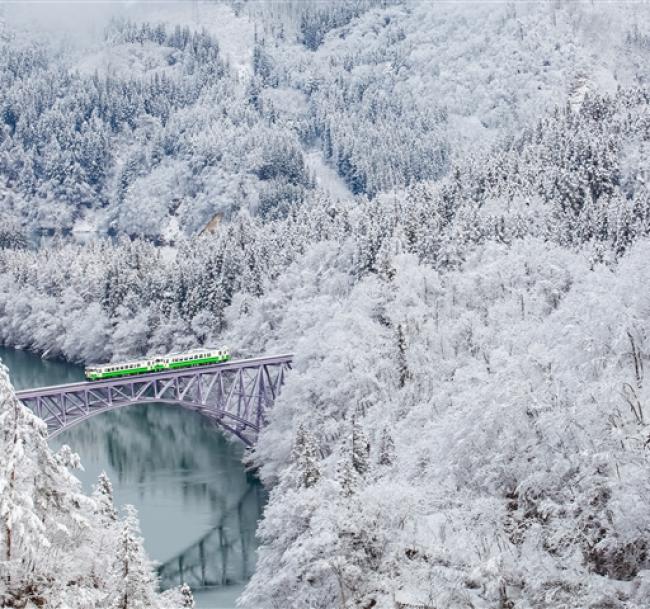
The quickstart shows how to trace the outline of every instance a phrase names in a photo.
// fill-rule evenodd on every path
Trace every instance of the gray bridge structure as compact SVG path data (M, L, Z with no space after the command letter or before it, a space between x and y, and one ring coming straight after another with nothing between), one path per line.
M247 446L254 445L260 430L267 420L268 413L280 391L287 371L291 369L292 354L240 360L232 360L228 362L104 380L82 382L18 391L17 396L26 406L47 424L49 437L53 437L75 425L97 414L136 404L153 403L174 404L201 413L237 437Z

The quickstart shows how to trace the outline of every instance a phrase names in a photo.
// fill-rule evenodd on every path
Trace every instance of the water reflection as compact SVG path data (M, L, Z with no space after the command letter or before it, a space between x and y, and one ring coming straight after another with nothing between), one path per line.
M255 532L259 511L261 488L257 486L250 486L235 508L222 514L221 521L205 535L176 556L162 564L158 570L162 588L169 588L184 582L190 585L193 590L244 583L252 576L254 567Z
M223 567L228 573L250 573L250 558L255 552L254 526L260 515L264 499L259 483L244 472L241 462L243 448L229 440L208 421L198 414L166 405L150 405L131 407L97 416L61 434L52 442L58 445L66 443L80 454L86 471L80 476L86 485L92 484L103 467L114 482L115 497L118 504L132 503L139 509L145 543L152 557L164 563L178 557L195 539L208 538L203 550L211 549L211 531L221 529L228 545L233 545L233 540L244 540L228 559L231 563ZM246 575L225 579L223 583L246 581ZM232 516L241 513L247 516L243 519Z
M116 505L134 504L139 512L145 545L151 557L159 562L163 587L175 585L184 577L195 590L201 586L225 585L220 592L197 596L198 606L212 609L231 607L234 595L253 572L255 555L255 528L266 498L261 485L244 471L241 461L243 446L230 440L209 421L198 414L169 405L151 404L130 407L96 416L63 433L52 441L53 448L67 443L80 455L85 470L77 473L88 491L103 469L113 481ZM0 349L0 356L9 367L16 387L21 388L79 380L82 374L81 368L58 362L46 362L32 354Z

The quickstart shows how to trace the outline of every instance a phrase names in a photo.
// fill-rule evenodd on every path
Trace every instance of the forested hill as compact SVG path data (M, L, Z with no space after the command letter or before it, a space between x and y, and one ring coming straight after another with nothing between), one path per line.
M4 228L0 253L0 341L75 361L108 360L226 341L237 355L293 351L295 364L251 459L272 491L259 532L262 541L256 573L240 601L245 608L432 608L636 609L650 606L650 490L647 368L650 350L650 207L648 149L650 138L650 7L636 3L513 2L468 4L359 0L340 2L199 3L190 17L169 8L143 21L113 21L95 52L83 60L10 33L3 38L3 116L2 155ZM118 236L82 245L64 237L32 246L28 231L60 232L87 221ZM197 235L214 214L224 214L212 234ZM157 246L172 235L170 225L181 227L172 249ZM109 49L115 60L110 68L96 58ZM58 196L68 188L84 200Z
M80 66L72 62L75 53L57 53L42 44L7 38L0 53L0 102L2 121L0 168L3 179L3 204L11 210L15 221L38 233L65 234L74 228L144 237L153 240L177 236L174 227L179 225L194 235L217 213L227 214L242 207L264 214L283 204L300 201L313 186L296 131L257 109L249 86L240 85L216 39L203 29L114 21L106 30L106 40L94 58L85 58Z
M648 79L647 35L642 28L644 6L622 4L612 11L605 6L565 2L449 5L435 10L426 2L356 0L347 2L192 3L167 5L156 12L122 12L105 24L97 40L85 37L66 45L37 29L27 31L7 20L0 43L0 196L10 219L30 232L49 234L91 230L142 237L158 242L199 233L211 219L244 209L263 217L278 217L322 192L331 193L329 172L347 184L351 195L370 196L448 175L454 165L474 156L499 150L549 112L568 103L576 108L588 93L615 95L618 87L640 86Z

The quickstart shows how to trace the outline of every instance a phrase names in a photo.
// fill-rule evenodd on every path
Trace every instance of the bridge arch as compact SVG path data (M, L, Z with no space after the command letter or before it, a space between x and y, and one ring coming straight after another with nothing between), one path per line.
M131 405L150 403L174 404L203 414L237 437L247 446L253 445L261 428L266 422L268 413L281 389L286 371L291 368L292 355L278 356L232 361L226 363L101 381L75 383L16 392L20 400L47 424L50 438L95 415Z

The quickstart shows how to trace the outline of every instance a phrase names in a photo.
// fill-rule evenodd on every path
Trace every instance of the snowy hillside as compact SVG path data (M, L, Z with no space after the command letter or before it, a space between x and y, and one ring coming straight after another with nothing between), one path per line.
M618 7L568 3L444 4L363 1L347 3L170 3L153 13L137 4L106 23L100 40L87 40L67 48L20 30L4 40L1 66L3 127L0 175L5 187L26 201L10 205L10 213L31 231L60 234L90 224L99 231L164 241L177 223L187 235L196 234L217 214L230 214L239 209L274 216L322 191L335 197L350 196L330 174L335 171L353 194L370 196L445 175L453 163L496 146L530 126L556 106L579 103L586 93L614 94L618 86L628 87L648 81L647 50L640 27L648 8L637 3Z
M239 602L244 608L631 609L650 607L650 492L647 366L650 352L650 193L648 189L650 126L650 7L645 3L550 2L438 3L383 0L192 3L114 21L86 58L12 37L1 53L0 203L10 228L0 232L0 342L77 362L118 359L227 342L237 357L293 351L295 364L250 460L270 489L270 500L259 528L261 543L257 571ZM116 237L82 244L65 239L31 248L29 231L59 234L86 222Z

